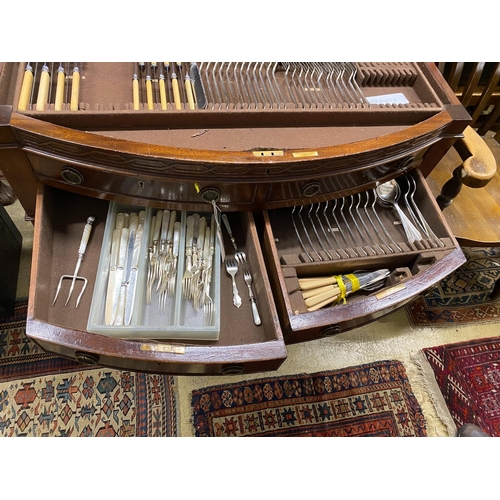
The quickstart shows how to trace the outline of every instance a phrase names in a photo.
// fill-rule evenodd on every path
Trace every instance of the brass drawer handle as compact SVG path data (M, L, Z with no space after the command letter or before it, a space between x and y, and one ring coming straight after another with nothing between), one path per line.
M77 170L69 167L66 167L62 169L61 174L61 178L68 183L74 185L79 185L83 183L84 179L83 175Z
M222 367L221 372L224 375L235 375L242 374L244 371L243 365L235 364L233 365L226 365Z
M210 187L208 187L201 190L200 194L203 200L204 201L208 203L217 202L219 199L221 194L219 189Z
M320 330L320 336L324 337L336 335L340 333L341 333L341 327L338 325L332 325L325 327Z
M310 197L314 196L320 192L320 186L319 182L312 182L308 184L307 184L301 188L301 195L304 197Z
M97 365L99 361L100 357L99 355L91 353L88 353L80 351L75 351L75 359L79 362L83 364L92 365Z

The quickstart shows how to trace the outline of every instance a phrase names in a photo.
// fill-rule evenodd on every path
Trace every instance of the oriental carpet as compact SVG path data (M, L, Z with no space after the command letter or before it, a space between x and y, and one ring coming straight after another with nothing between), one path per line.
M426 425L420 406L410 386L404 366L398 361L381 361L332 371L257 379L247 382L226 384L194 390L192 396L193 421L197 437L214 436L218 437L275 436L331 437L364 436L427 436Z
M500 436L500 336L484 339L478 339L422 349L423 356L430 366L434 374L439 389L445 401L454 422L458 429L468 422L477 425L491 436Z
M101 367L88 367L73 361L45 353L25 335L27 301L17 301L13 317L0 320L0 436L175 436L177 432L176 400L174 396L173 377L162 375L151 375Z
M406 311L410 322L415 326L448 326L452 323L469 324L480 324L500 322L500 300L492 300L490 297L496 282L500 277L500 248L473 247L462 247L467 260L462 266L435 285L406 306Z

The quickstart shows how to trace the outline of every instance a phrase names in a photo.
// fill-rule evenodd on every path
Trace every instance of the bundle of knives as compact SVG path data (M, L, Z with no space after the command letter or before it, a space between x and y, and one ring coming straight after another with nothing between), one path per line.
M117 214L115 226L112 235L111 254L105 308L105 325L130 325L134 308L138 270L141 246L144 230L145 210L138 213L134 212L126 213L122 212Z
M306 308L310 313L326 306L333 305L345 301L347 296L359 290L373 291L384 286L386 279L391 272L387 269L381 269L373 271L355 271L349 274L314 277L299 278L299 285Z

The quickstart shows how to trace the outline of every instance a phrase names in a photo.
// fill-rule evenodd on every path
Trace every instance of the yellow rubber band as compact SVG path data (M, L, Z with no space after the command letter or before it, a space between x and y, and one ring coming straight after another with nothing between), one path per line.
M357 277L353 274L349 274L344 276L351 282L352 286L352 292L354 292L360 289L360 283Z
M336 275L338 276L333 276L335 279L340 290L340 294L338 299L337 302L339 302L342 300L345 304L346 302L346 288L341 275Z

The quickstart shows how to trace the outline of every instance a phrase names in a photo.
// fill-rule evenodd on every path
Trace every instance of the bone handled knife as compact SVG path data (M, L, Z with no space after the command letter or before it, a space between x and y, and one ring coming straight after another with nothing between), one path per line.
M70 103L70 111L78 111L79 107L80 80L80 69L76 64L73 69L72 78L72 83Z
M222 214L222 219L224 223L228 233L233 246L236 251L237 249L237 245L236 247L235 239L233 236L231 228L226 214Z
M131 267L126 285L127 290L127 294L125 306L125 316L124 325L130 325L134 308L136 289L137 275L138 271L143 233L145 215L145 211L139 212L137 228L132 251Z
M45 109L45 105L48 103L48 99L50 83L50 77L49 68L46 63L44 63L40 77L39 89L37 97L36 108L37 111L42 111Z
M29 62L27 63L24 74L21 89L18 105L18 110L27 110L30 103L30 96L33 84L34 78L33 69Z

